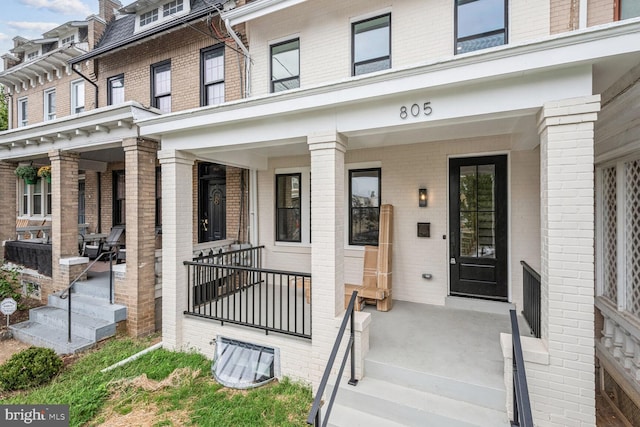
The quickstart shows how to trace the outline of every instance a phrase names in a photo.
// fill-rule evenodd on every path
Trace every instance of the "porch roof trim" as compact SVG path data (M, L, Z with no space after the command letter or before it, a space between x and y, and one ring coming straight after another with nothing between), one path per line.
M258 0L220 14L223 20L228 20L232 26L253 20L280 10L305 2L307 0Z
M154 108L146 108L133 100L122 104L108 106L85 112L27 126L13 129L0 133L0 159L12 157L6 153L19 149L29 147L38 147L37 152L44 153L53 148L53 145L61 141L76 141L80 139L94 139L99 140L98 136L108 134L115 129L127 129L132 136L138 136L138 127L134 124L136 120L151 117L161 113Z
M590 64L608 57L628 53L637 53L640 45L640 18L638 18L549 37L517 45L508 45L451 57L415 66L384 71L315 86L228 102L220 105L180 111L137 121L141 135L152 135L156 138L185 130L257 119L285 113L306 111L335 106L417 90L443 88L448 86L464 84L477 84L510 76ZM238 110L252 108L252 114L238 114ZM403 81L402 87L391 83Z

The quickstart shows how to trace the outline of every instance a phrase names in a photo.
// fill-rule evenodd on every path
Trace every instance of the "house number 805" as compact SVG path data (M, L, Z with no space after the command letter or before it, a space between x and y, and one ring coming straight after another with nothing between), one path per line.
M417 117L421 115L421 113L426 116L429 116L432 112L432 107L430 106L431 102L426 102L421 106L416 103L412 104L410 107L404 106L400 106L400 118L404 120L408 118L410 114L413 117Z

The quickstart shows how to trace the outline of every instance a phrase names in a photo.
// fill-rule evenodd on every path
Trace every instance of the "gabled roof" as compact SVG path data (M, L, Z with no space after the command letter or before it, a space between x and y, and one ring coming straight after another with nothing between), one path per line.
M70 21L55 28L42 34L46 38L54 38L58 37L62 34L66 34L71 30L75 28L85 27L89 26L87 21Z
M123 16L115 19L108 24L102 38L93 50L88 53L72 59L69 63L73 64L97 57L115 50L144 40L163 32L182 25L186 22L192 21L203 17L210 13L217 14L218 12L212 0L191 0L191 10L187 15L164 22L149 29L134 34L135 27L135 23L137 15L133 14Z

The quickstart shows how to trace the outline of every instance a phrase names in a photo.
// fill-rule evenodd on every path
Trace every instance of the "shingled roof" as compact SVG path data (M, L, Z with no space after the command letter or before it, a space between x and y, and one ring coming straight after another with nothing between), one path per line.
M142 41L165 31L183 24L203 17L210 13L218 14L218 11L211 0L191 0L191 10L187 15L164 22L145 31L134 33L137 14L129 14L110 21L101 39L93 50L85 54L72 59L69 63L73 64L97 57L116 49L121 48L136 42Z

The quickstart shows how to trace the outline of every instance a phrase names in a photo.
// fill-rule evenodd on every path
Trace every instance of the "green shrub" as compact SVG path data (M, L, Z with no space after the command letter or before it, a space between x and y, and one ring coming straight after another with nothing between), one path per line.
M7 362L0 366L0 387L7 391L26 389L44 384L51 380L61 370L63 363L59 356L51 349L39 347L31 347L13 355Z
M18 270L3 265L0 268L0 301L6 298L13 298L18 304L19 308L21 308L21 302L22 296L20 292L21 286L19 279L19 274Z

